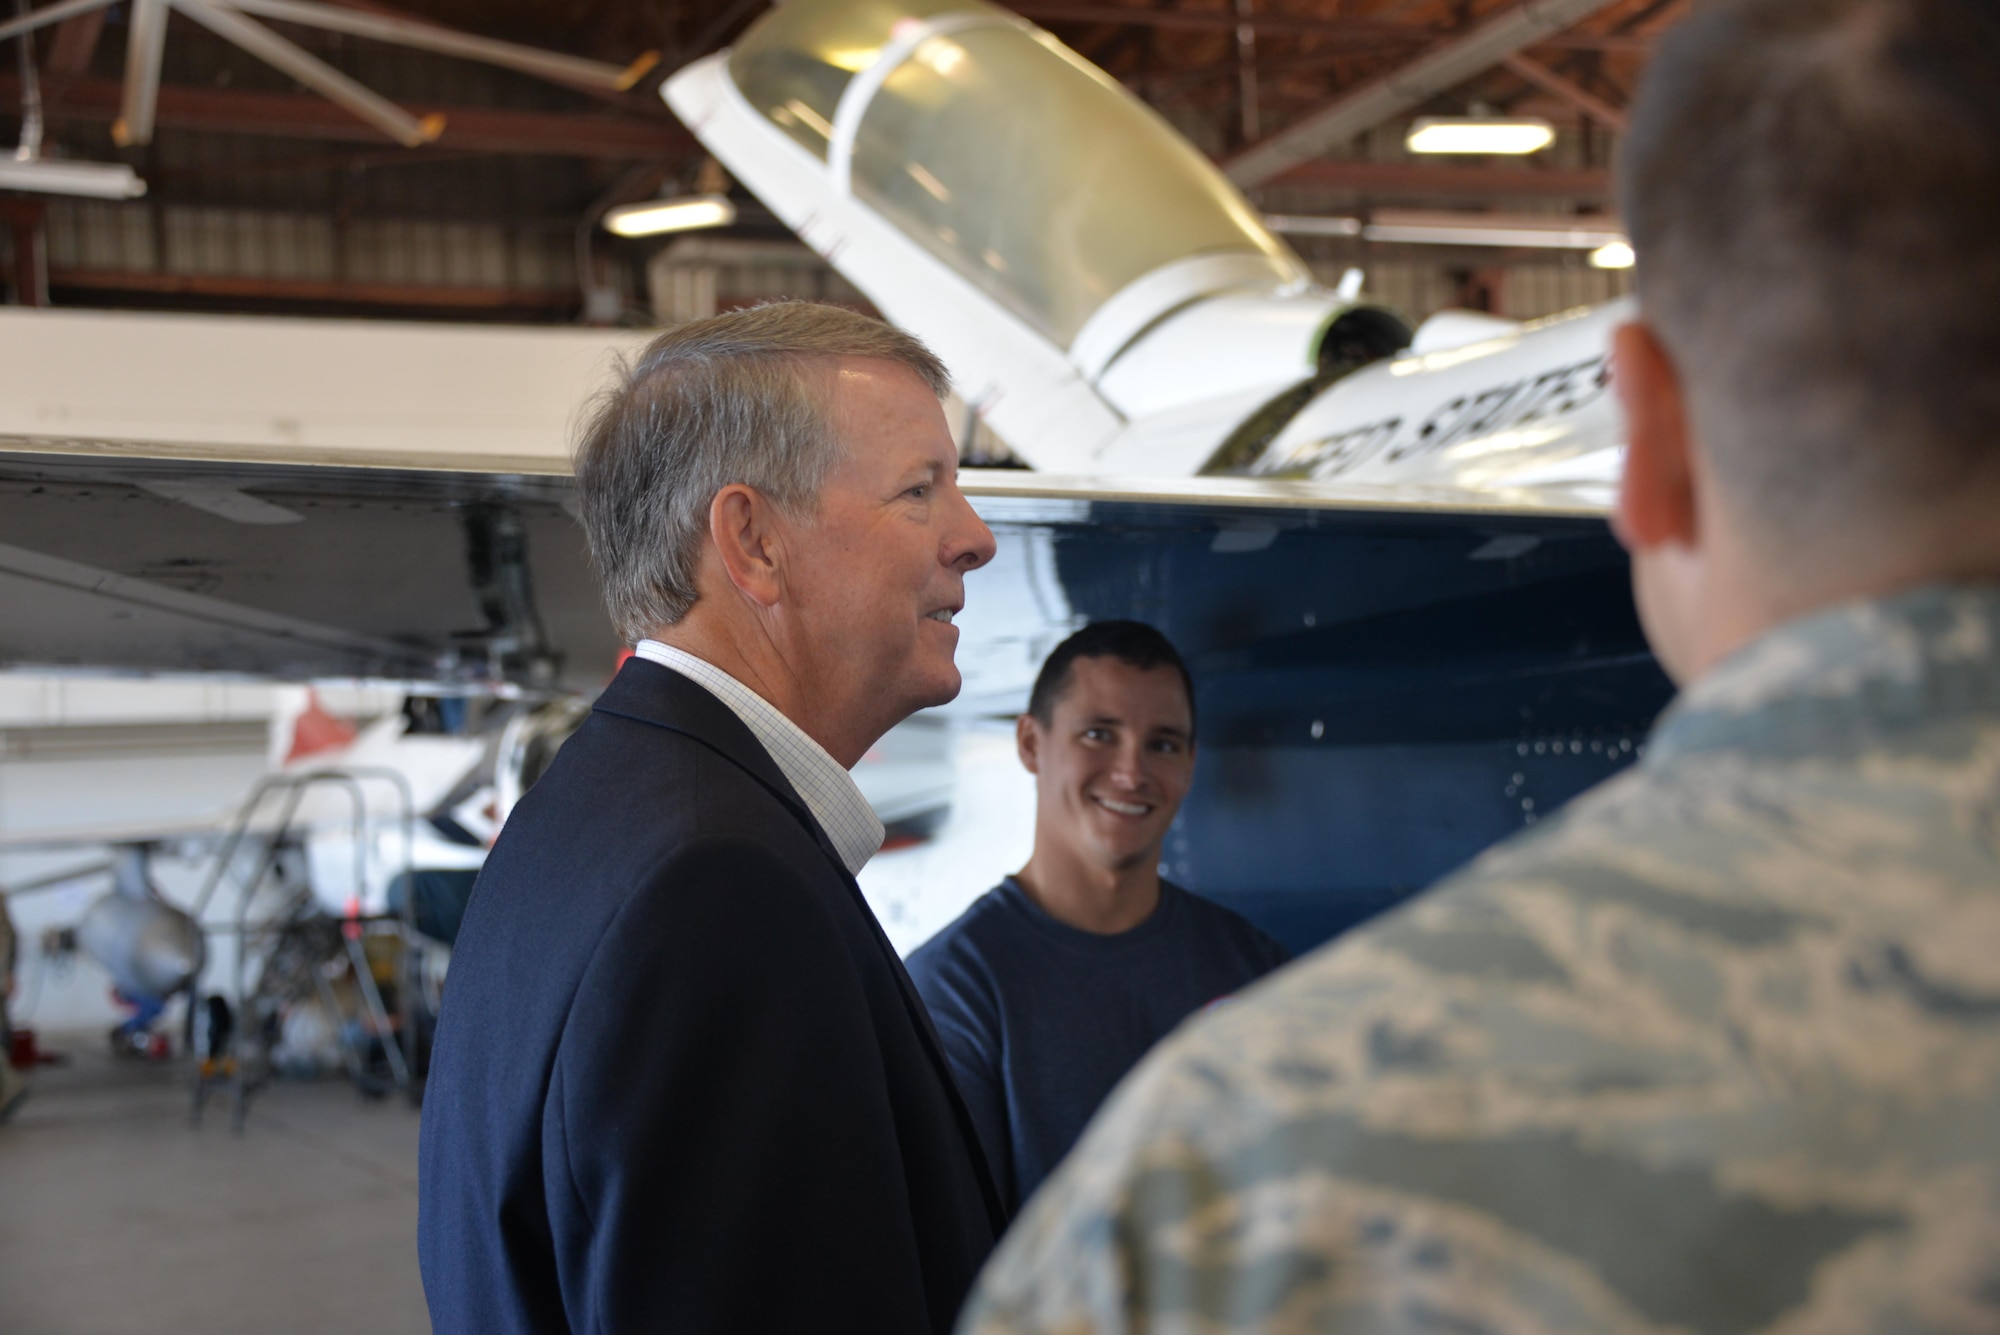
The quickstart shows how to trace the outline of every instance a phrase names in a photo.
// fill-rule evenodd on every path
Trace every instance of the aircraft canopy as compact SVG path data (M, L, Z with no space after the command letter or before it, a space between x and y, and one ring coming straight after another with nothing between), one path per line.
M1153 111L1102 72L1020 18L972 0L899 0L895 3L856 3L852 0L789 0L752 28L730 54L731 81L753 106L847 181L853 194L1065 349L1097 310L1135 279L1194 256L1228 252L1264 257L1278 282L1306 271L1223 175Z

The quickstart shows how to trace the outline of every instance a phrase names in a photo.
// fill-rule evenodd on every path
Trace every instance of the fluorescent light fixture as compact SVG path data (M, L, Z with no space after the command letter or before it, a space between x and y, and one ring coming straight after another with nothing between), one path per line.
M858 73L872 65L881 52L878 46L851 48L831 48L820 52L820 59L826 63L851 73Z
M112 199L135 198L146 194L147 184L126 163L111 164L35 158L0 157L0 189Z
M1621 225L1614 219L1549 217L1533 215L1463 214L1379 210L1364 228L1364 238L1372 241L1430 244L1594 250L1625 239Z
M603 225L611 232L622 237L640 237L672 232L726 226L734 222L737 216L734 204L724 195L707 194L654 200L619 206L604 214Z
M1310 216L1274 214L1265 216L1264 223L1273 231L1288 235L1346 237L1361 237L1366 227L1359 218L1338 216Z
M1554 127L1549 121L1539 118L1476 117L1421 117L1413 123L1405 141L1409 152L1420 154L1499 155L1523 155L1535 153L1549 146L1555 139Z
M1540 215L1474 214L1440 211L1379 210L1371 218L1268 215L1265 224L1281 234L1361 238L1374 242L1583 250L1604 253L1627 241L1620 221L1614 217L1571 217Z
M1611 270L1633 268L1636 259L1635 252L1628 242L1619 240L1607 244L1594 251L1590 257L1590 262L1595 268Z

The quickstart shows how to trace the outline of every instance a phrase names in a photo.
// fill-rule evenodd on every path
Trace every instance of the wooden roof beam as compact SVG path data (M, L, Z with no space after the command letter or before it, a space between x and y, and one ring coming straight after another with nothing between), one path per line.
M445 126L433 145L440 150L630 160L667 158L695 152L695 139L675 120L587 114L527 112L480 107L413 105L408 109L421 118L441 114ZM162 127L281 138L381 144L381 133L332 103L315 97L169 85L158 89L157 122ZM77 79L53 113L60 119L106 122L118 117L122 99L121 84L110 79ZM0 106L18 101L18 76L0 74Z
M1624 110L1595 95L1572 80L1536 60L1517 52L1503 60L1504 67L1532 85L1566 103L1610 129L1622 133L1627 127L1627 116Z
M51 288L161 297L189 297L231 301L328 304L421 309L455 312L565 311L576 306L580 298L575 288L532 289L310 280L209 274L200 275L88 269L55 269L48 275Z

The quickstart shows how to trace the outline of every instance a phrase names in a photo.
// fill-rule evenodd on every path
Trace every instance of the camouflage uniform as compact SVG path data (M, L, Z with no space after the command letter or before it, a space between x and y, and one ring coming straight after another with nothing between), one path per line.
M1772 632L1698 682L1664 717L1639 765L1408 906L1276 975L1235 1005L1182 1028L1128 1080L990 1262L959 1329L966 1335L1036 1331L1923 1332L2000 1330L2000 587L1935 588L1822 613Z

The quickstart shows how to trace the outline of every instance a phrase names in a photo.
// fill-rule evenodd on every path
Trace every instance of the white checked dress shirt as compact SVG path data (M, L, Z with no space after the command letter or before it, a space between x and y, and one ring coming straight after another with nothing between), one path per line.
M729 674L694 655L649 638L636 644L635 655L680 673L712 693L742 721L769 754L827 836L850 874L857 874L882 845L886 830L846 769L776 707Z

